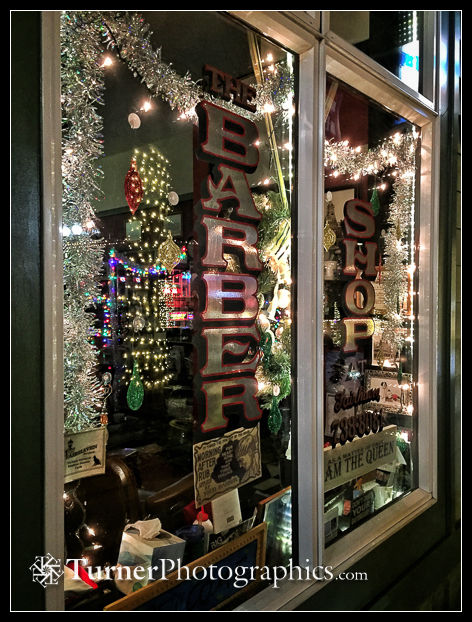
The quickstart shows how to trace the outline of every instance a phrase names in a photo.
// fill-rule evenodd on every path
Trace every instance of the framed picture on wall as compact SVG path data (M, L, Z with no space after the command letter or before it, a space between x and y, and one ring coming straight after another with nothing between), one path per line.
M412 390L411 386L412 376L409 374L403 374L401 382L399 382L397 371L368 370L366 373L366 381L367 389L379 389L380 395L380 401L374 403L388 412L408 412L408 408L412 403Z
M285 565L289 563L292 554L291 543L292 517L292 499L291 488L290 486L283 489L260 502L257 507L256 521L267 525L267 542L266 561L267 565Z

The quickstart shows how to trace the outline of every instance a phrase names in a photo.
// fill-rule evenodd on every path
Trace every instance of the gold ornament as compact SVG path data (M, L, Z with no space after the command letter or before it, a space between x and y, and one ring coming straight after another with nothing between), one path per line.
M170 273L181 260L181 251L177 244L173 241L171 233L169 232L166 240L159 246L158 253L158 263Z
M328 222L326 222L324 227L323 238L323 243L325 250L325 251L329 251L330 248L335 244L336 240L336 235L332 228L330 226Z

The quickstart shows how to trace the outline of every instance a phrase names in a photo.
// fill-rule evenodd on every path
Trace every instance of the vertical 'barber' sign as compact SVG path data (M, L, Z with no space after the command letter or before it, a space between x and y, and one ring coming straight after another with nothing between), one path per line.
M195 391L197 407L195 441L223 435L231 429L254 426L261 417L257 396L257 383L255 373L259 357L259 334L255 323L258 314L257 277L262 268L257 251L257 226L261 216L255 206L246 175L255 172L259 162L258 129L252 121L207 101L201 101L197 107L198 121L198 137L196 141L196 158L209 164L206 174L201 177L201 198L194 208L195 232L198 244L195 259L195 271L194 292L198 301L195 317L195 337L197 360Z

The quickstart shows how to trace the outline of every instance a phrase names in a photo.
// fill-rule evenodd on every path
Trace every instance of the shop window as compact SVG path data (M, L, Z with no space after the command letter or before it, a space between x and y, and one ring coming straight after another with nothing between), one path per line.
M366 54L395 75L405 84L431 99L433 95L431 80L432 75L430 61L432 49L433 33L431 12L425 11L331 11L330 16L330 30Z
M324 509L325 543L328 547L361 524L417 487L417 424L416 391L417 241L415 200L418 165L419 134L416 127L328 75L325 115L325 194L323 244L324 248L324 476Z
M61 14L63 147L64 343L66 481L64 493L66 558L74 560L66 575L66 608L100 608L150 584L156 575L128 579L104 572L112 567L148 567L161 557L167 560L166 572L216 552L224 561L240 537L257 543L257 560L282 565L291 557L291 431L293 380L292 217L294 212L296 56L216 12L153 12L135 13L79 11ZM228 593L209 608L234 596L228 581ZM268 537L257 538L262 524ZM99 587L91 591L89 580Z

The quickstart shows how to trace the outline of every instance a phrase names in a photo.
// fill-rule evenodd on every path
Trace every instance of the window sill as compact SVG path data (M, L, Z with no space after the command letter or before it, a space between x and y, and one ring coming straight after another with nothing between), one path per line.
M386 509L331 546L326 553L323 565L332 567L332 571L335 576L344 571L400 530L408 523L435 504L436 500L430 494L418 488L397 502L390 508ZM294 609L327 585L328 581L304 581L287 580L278 582L279 588L268 587L236 608L235 611L277 611L282 610L289 611Z

